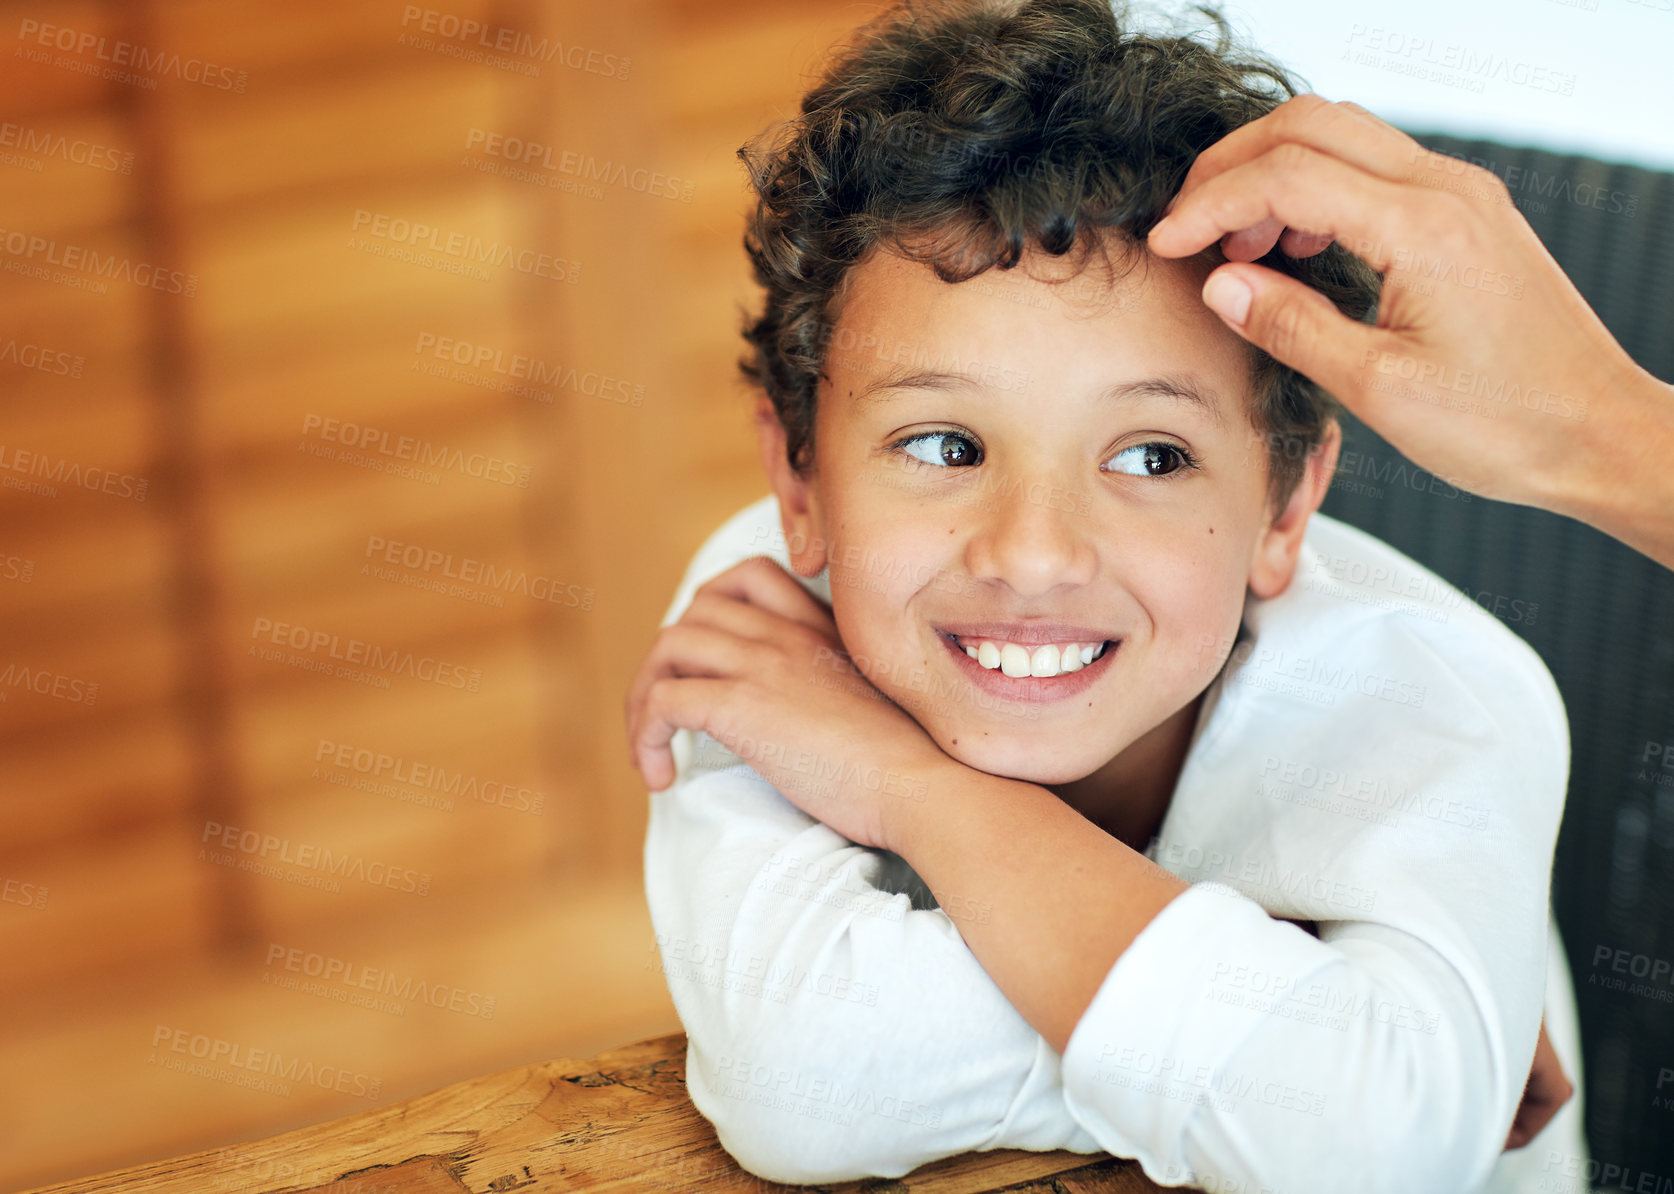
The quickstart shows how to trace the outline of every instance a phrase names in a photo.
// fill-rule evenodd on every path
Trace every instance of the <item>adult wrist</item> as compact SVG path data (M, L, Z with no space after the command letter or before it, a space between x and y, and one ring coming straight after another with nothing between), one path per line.
M1630 361L1599 388L1578 441L1570 481L1549 505L1552 509L1585 522L1674 568L1674 470L1668 466L1674 455L1674 388Z

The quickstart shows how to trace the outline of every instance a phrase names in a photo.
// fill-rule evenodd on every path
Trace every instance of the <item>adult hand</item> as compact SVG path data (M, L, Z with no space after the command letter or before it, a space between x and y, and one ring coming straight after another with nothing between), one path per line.
M1549 1040L1543 1018L1530 1076L1505 1145L1506 1150L1521 1148L1532 1140L1573 1095L1574 1087L1566 1074Z
M679 727L705 733L749 765L796 806L862 847L891 849L891 813L904 801L923 800L929 776L950 760L912 717L877 690L846 655L831 611L772 559L758 555L740 562L699 587L679 620L662 629L633 681L624 704L632 761L654 791L667 787L676 778L670 740Z
M1164 258L1194 254L1219 241L1228 260L1205 280L1204 299L1233 329L1271 355L1314 379L1414 461L1459 487L1499 500L1540 506L1589 521L1674 568L1674 486L1664 462L1674 443L1674 391L1637 366L1608 332L1512 204L1507 187L1489 171L1429 150L1357 105L1302 93L1200 153L1166 215L1149 233L1149 248ZM1291 258L1314 255L1335 240L1384 275L1376 327L1349 320L1323 295L1275 270L1251 263L1277 246Z

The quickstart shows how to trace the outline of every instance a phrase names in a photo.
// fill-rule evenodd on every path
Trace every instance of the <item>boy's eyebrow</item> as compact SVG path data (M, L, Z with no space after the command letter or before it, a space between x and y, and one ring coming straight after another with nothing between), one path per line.
M1225 426L1222 407L1212 393L1199 386L1188 376L1155 376L1111 385L1094 396L1098 402L1145 396L1157 396L1176 399L1198 407L1219 426ZM856 398L861 403L884 403L896 396L892 391L911 389L949 390L959 388L984 389L982 378L958 371L914 370L906 366L896 366L868 383Z

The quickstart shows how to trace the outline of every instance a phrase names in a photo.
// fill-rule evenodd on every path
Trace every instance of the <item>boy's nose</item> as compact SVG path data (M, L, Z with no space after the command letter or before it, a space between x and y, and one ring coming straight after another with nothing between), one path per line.
M1021 478L1014 491L989 495L980 507L977 528L966 545L966 568L975 581L1001 581L1023 597L1043 596L1058 587L1088 584L1096 574L1097 559L1091 517L1048 478Z

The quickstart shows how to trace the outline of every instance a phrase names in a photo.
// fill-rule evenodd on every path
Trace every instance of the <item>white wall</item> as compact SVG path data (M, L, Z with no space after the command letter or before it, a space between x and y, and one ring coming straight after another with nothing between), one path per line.
M1674 170L1674 0L1223 0L1221 7L1244 40L1304 78L1311 89L1330 99L1352 99L1404 129L1474 136ZM1149 25L1157 12L1184 13L1187 0L1164 5L1153 2L1134 7ZM1189 27L1202 28L1202 17L1192 14Z

